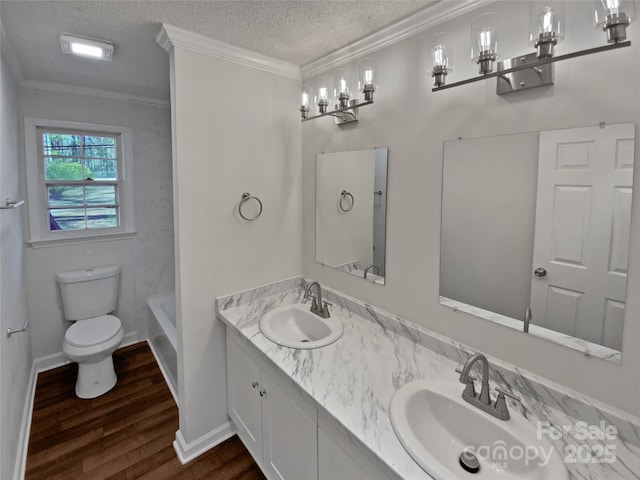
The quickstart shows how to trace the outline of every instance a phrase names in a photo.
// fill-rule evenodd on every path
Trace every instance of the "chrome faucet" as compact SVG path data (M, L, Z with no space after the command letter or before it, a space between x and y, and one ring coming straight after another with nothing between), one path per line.
M378 273L379 275L379 268L378 266L374 264L371 264L365 268L364 275L364 279L367 279L367 276L370 270L375 268L377 274Z
M330 315L328 307L329 303L322 300L321 286L317 281L313 281L307 285L303 299L304 302L310 297L312 298L312 302L310 310L313 313L323 318L329 318ZM316 287L316 297L314 298L311 291L314 286Z
M510 416L505 397L507 396L520 402L520 398L505 390L500 388L496 388L498 395L494 405L492 403L489 391L489 363L486 357L482 354L475 354L469 358L462 369L456 369L456 372L460 373L459 381L466 385L465 389L462 394L462 398L469 403L477 407L493 416L502 420L509 420ZM471 367L478 361L482 362L482 384L479 396L475 390L474 377L470 373Z

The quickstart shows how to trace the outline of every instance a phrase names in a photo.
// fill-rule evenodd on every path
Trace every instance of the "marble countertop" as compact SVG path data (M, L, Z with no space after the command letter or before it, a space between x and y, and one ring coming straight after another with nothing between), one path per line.
M388 407L395 392L405 384L416 379L431 379L457 381L458 376L454 371L460 363L397 333L385 323L389 318L380 320L373 307L364 304L353 307L353 299L346 300L337 292L328 289L328 300L334 302L330 315L340 318L344 325L344 334L337 342L323 348L311 350L298 350L279 346L260 334L259 321L265 312L283 304L302 303L301 278L286 281L218 299L218 315L230 328L234 328L298 385L320 409L334 419L367 449L372 459L385 465L403 479L431 479L406 452L396 437L389 418ZM633 438L634 442L628 442L622 434L615 440L617 461L613 463L579 463L566 465L573 479L638 479L640 470L640 447L634 441L639 438L637 426L633 425L622 432ZM547 405L540 405L540 394L532 398L514 388L524 398L521 406L510 405L512 412L519 411L535 426L539 420L547 421L552 425L575 425L578 420L567 412L553 409ZM594 442L576 440L568 431L552 442L562 457L566 455L568 445L593 451ZM591 413L586 420L592 425L595 419Z

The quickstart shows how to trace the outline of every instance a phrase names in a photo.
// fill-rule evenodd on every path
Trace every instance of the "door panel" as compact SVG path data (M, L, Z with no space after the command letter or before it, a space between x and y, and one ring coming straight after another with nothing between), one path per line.
M273 380L263 372L263 415L264 429L263 436L264 460L263 471L270 480L276 479L289 480L317 480L317 423L310 418Z
M621 350L629 241L635 126L628 124L541 132L540 140L534 250L532 272L539 267L546 269L546 275L532 278L531 303L534 324L616 349Z

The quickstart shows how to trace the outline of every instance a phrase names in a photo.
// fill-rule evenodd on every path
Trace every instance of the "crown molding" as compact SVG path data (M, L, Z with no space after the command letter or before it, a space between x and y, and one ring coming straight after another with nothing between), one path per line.
M280 60L207 37L163 23L161 28L156 37L156 42L168 52L173 47L179 47L194 52L259 70L265 71L296 80L300 80L300 67L294 64Z
M301 73L303 79L315 76L317 74L362 57L412 36L480 7L492 3L496 0L465 0L459 1L439 0L416 13L350 44L327 55L302 66Z
M59 93L83 95L141 104L158 107L170 107L170 102L165 99L139 96L105 90L52 82L32 80L23 80L18 84L23 88Z
M5 61L9 72L13 78L18 84L23 81L24 78L20 62L19 62L14 50L11 46L11 44L8 40L3 27L0 22L0 43L2 50L2 57Z

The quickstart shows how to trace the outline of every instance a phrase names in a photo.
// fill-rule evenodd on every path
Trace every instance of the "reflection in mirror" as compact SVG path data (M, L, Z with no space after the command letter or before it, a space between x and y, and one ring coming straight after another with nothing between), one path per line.
M444 305L545 338L608 360L619 362L623 335L635 141L635 124L619 124L491 137L446 141L444 147L440 286L440 302Z
M318 154L316 158L316 261L378 284L385 284L387 172L388 148L375 148L365 150Z

